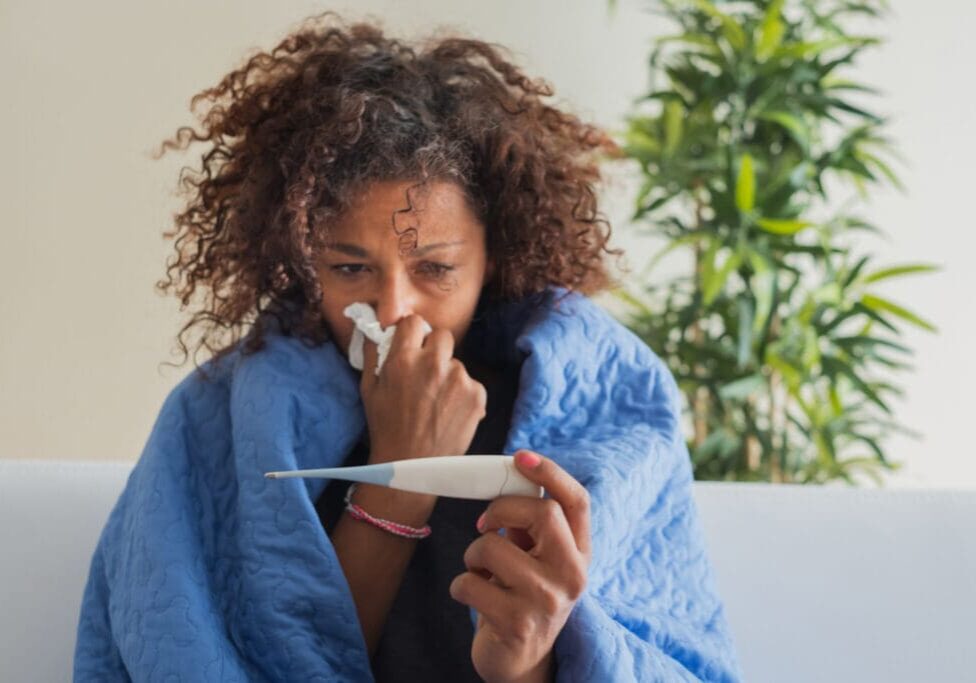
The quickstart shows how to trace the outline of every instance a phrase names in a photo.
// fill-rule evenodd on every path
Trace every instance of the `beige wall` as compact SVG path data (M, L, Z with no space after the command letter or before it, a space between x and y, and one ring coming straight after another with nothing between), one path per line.
M161 237L179 203L173 192L180 166L198 164L200 149L152 162L148 152L182 125L193 123L188 100L238 64L253 48L269 48L305 15L336 8L348 17L379 16L390 31L408 37L422 35L430 25L449 25L509 46L531 73L551 80L563 104L603 125L617 126L631 98L645 88L648 41L659 30L644 1L620 0L617 17L609 17L603 0L362 2L123 2L119 0L49 3L9 0L0 3L0 71L4 94L0 108L0 196L5 213L0 242L0 458L134 459L139 455L163 399L189 369L164 367L182 319L175 301L163 300L152 289L173 246ZM921 3L896 2L900 15L890 23L892 42L864 66L864 77L886 89L898 121L893 133L915 165L905 176L912 195L887 197L871 209L893 238L880 252L894 260L924 258L946 264L946 274L892 292L912 308L926 311L943 327L941 337L911 336L919 351L918 372L907 384L910 397L901 409L903 420L926 433L926 442L892 442L893 457L910 465L891 485L976 485L976 461L968 438L966 396L976 377L966 345L976 331L967 292L976 290L976 277L967 265L974 239L965 231L968 161L975 157L973 95L963 89L963 66L976 56L962 29L976 20L976 11L968 3L941 1L955 12L926 10ZM622 226L633 192L632 178L619 170L605 192L606 208L617 230L613 243L632 250L631 264L645 260L649 246Z

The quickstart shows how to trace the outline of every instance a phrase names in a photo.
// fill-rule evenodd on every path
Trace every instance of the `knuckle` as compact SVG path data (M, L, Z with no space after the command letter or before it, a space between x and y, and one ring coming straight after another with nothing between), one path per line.
M404 341L404 338L413 334L415 330L419 325L419 321L415 319L416 315L411 315L401 319L401 320L396 323L396 329L394 333L394 338L398 343Z
M485 544L486 555L497 555L506 548L503 547L511 542L497 533L489 533L484 535L481 539Z
M544 499L542 502L542 520L548 525L553 525L558 522L563 513L560 505L554 499Z
M475 561L477 557L478 552L476 548L477 540L468 546L465 551L462 558L464 563L466 567L470 567Z
M531 618L526 614L522 612L515 612L511 618L511 628L510 635L516 642L522 644L531 642L533 638L533 626Z
M578 567L570 574L567 584L567 591L571 599L574 601L578 600L586 589L587 581L586 572Z
M486 416L487 398L487 391L483 384L473 380L468 392L469 399L474 411L482 417Z
M436 358L428 358L427 362L425 366L428 376L433 383L439 385L443 384L448 378L449 370L444 364L437 361Z
M453 367L451 361L445 362L435 356L431 356L429 360L431 364L430 368L431 376L437 383L447 386L455 382Z
M545 614L552 615L558 613L562 606L562 601L560 597L556 592L546 585L539 585L536 590L538 602Z
M453 379L461 379L467 376L466 370L462 362L456 358L452 358L448 363L448 376Z
M475 566L481 567L488 561L491 553L489 545L492 537L497 536L494 534L488 534L478 538L468 545L463 555L463 561L468 568Z
M485 386L480 382L474 381L473 391L475 395L478 405L482 406L486 405L487 401L487 390Z
M468 593L468 574L460 574L452 581L449 587L449 592L452 597L457 600L463 600Z
M504 500L501 498L497 498L488 503L483 512L485 517L486 522L491 522L500 511L504 512Z
M588 514L590 511L591 501L589 493L587 489L580 485L577 491L577 494L573 502L573 506L580 511Z
M428 336L428 338L437 343L442 343L449 344L453 343L453 336L449 329L443 328L435 328Z
M502 537L495 533L486 533L476 541L480 547L478 553L479 567L486 567L494 566L495 560L500 553L501 548L499 548L500 543L507 543Z
M387 358L384 364L382 372L386 373L401 374L406 370L407 370L410 363L408 354L401 352L399 353L391 353Z
M409 316L399 320L395 323L396 327L392 338L398 342L402 341L403 337L407 335L411 326Z

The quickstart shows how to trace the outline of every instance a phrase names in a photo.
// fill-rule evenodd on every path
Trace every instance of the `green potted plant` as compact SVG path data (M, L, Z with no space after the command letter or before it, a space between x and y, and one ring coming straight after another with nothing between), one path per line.
M711 3L706 0L661 0L655 4L678 31L656 40L650 59L652 90L635 104L622 142L626 156L638 162L644 180L632 221L667 241L636 280L615 293L628 306L624 321L669 365L686 399L690 418L689 446L697 479L817 483L840 479L853 483L859 471L883 483L880 471L899 467L884 455L884 436L903 427L892 416L890 397L901 391L892 378L907 367L911 350L898 340L905 323L934 331L934 325L877 292L878 282L933 270L927 263L876 267L870 255L857 253L854 233L879 230L853 211L877 182L900 183L888 159L894 150L883 132L885 121L858 102L876 92L840 73L879 39L845 31L852 18L881 16L885 3L832 0L747 0ZM666 253L690 251L688 275L656 283L654 266ZM837 201L845 190L856 190L853 201Z

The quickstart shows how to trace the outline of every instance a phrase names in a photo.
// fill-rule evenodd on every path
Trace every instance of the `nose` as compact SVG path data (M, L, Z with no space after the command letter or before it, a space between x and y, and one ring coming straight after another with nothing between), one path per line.
M395 324L401 319L414 313L416 304L414 291L407 278L397 273L393 273L382 279L373 301L370 302L376 312L378 321L383 328Z

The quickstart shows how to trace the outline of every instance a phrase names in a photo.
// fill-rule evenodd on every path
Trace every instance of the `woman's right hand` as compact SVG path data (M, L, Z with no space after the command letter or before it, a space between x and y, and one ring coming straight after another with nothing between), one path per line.
M462 362L453 357L455 342L452 333L446 329L435 329L424 339L420 315L409 315L398 322L388 355L378 377L375 373L378 354L377 345L368 339L364 342L364 365L360 385L370 437L370 464L406 459L465 454L473 439L477 425L486 415L487 392L483 385L470 377Z

